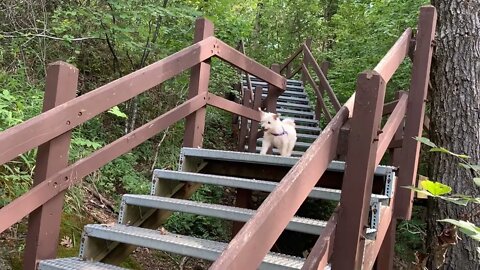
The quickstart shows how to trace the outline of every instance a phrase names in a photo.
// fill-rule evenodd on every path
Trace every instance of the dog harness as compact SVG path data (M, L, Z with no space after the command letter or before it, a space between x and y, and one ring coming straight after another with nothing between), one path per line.
M281 133L270 133L271 135L276 136L288 135L288 134L282 126L282 128L283 132Z

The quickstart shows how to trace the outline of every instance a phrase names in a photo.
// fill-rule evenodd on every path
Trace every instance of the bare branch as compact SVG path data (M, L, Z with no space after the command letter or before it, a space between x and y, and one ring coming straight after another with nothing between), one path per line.
M76 42L95 39L100 39L102 38L94 37L83 37L68 39L52 36L45 34L32 34L30 33L17 35L13 35L3 32L5 33L0 33L0 39L3 38L30 38L34 37L39 38L44 38L61 41L69 41Z

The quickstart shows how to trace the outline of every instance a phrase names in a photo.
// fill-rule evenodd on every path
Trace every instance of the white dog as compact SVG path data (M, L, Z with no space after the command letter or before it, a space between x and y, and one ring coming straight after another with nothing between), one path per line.
M279 115L274 113L264 112L259 109L262 113L261 118L261 126L264 130L264 135L262 144L262 148L260 154L265 155L269 149L272 145L278 149L279 149L281 156L287 157L291 156L294 147L297 139L295 124L294 120L288 118L281 121Z

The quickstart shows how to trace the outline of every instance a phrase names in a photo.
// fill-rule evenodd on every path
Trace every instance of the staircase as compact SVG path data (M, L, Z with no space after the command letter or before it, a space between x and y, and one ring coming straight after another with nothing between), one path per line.
M299 157L304 153L321 132L321 130L318 125L320 120L315 119L315 114L312 109L302 81L296 80L287 80L287 88L278 99L276 108L282 119L286 117L291 118L296 122L297 139L292 156ZM262 99L266 98L268 90L268 84L249 74L252 89L255 90L257 86L262 87ZM262 138L257 139L257 145L256 152L259 153L261 149L262 142ZM244 75L242 82L244 88L247 88L247 81ZM273 149L273 154L279 154L278 149Z
M196 148L182 148L180 158L179 171L154 170L150 195L142 195L124 194L122 200L117 224L93 224L85 226L81 242L79 258L65 258L40 261L38 269L44 270L59 269L124 269L115 266L98 262L118 243L144 247L212 261L216 260L229 243L224 243L171 233L143 227L142 222L156 210L162 213L181 212L224 219L231 221L246 222L255 214L256 210L192 201L187 198L171 198L172 191L166 189L177 189L182 183L219 185L220 186L266 192L274 191L278 183L315 139L321 131L310 107L307 95L300 81L289 80L287 90L278 100L277 112L285 116L294 118L297 125L298 140L293 157L282 157L274 155L260 155L256 153L225 151ZM369 222L366 239L375 239L382 208L388 206L393 192L395 168L387 166L380 166L375 170L373 193L370 202ZM340 192L345 163L341 161L332 161L324 175L333 181L321 181L323 184L314 188L309 195L310 198L336 201L340 201ZM270 252L264 258L259 269L301 269L305 259L284 254ZM285 229L292 231L318 236L326 226L326 221L295 216ZM267 84L252 76L252 86L262 85L262 95L266 96ZM257 152L260 152L261 138L257 140Z

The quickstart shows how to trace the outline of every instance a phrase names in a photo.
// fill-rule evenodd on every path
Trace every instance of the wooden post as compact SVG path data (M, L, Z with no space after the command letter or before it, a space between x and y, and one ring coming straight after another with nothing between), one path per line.
M183 145L187 147L201 147L203 142L203 138L205 125L206 107L203 107L187 117L185 125L185 131ZM210 73L210 59L191 68L188 99L192 98L199 94L208 92L208 88ZM214 24L205 18L198 18L195 25L194 43L198 42L206 38L214 35Z
M312 38L307 38L305 41L305 46L310 50L311 50L312 40ZM303 71L301 71L301 79L304 84L305 84L306 80L306 73L305 75ZM304 49L303 56L303 65L304 63L307 68L308 66L308 61L307 63L305 55L305 51Z
M62 192L46 203L31 213L28 220L28 229L23 264L23 269L36 269L37 260L56 258L64 196L65 192ZM71 65L63 62L56 62L48 66L43 107L44 112L60 105L76 97L78 77L78 69ZM34 176L33 186L40 184L47 178L62 169L68 166L68 156L71 137L71 131L68 131L63 134L39 146L36 161ZM77 117L82 117L81 111Z
M405 122L404 140L402 146L402 158L400 162L398 179L396 188L394 213L397 218L402 219L410 219L413 202L413 191L401 187L415 185L417 171L419 158L420 143L413 139L414 137L421 136L423 127L425 107L425 100L427 96L428 86L430 75L430 71L437 15L436 10L433 6L421 7L418 28L418 32L416 36L416 46L412 70L412 75Z
M251 120L251 126L249 135L248 146L248 151L251 152L256 152L257 140L258 130L259 126L259 122ZM262 87L260 86L256 86L255 88L253 104L253 109L256 110L261 107L262 95Z
M344 176L341 195L339 219L336 231L332 264L332 269L361 269L362 265L363 255L370 203L378 142L386 85L381 75L374 71L361 73L357 80L356 96L351 123L351 130L349 135L348 150L346 161L347 165Z
M246 138L248 134L248 120L247 118L243 116L239 118L241 119L240 125L239 140L238 142L237 151L242 152L246 151L245 150L246 142ZM247 89L246 88L243 92L243 98L242 102L243 106L251 108L251 91Z
M252 208L252 190L242 189L236 189L236 195L235 206L242 208ZM243 105L251 107L256 110L261 107L262 87L256 85L254 95L254 100L250 100L249 98L252 94L247 89L244 96ZM248 133L248 152L256 153L256 147L258 130L259 122L251 120L250 130ZM244 224L243 222L233 222L232 236L234 237L240 230ZM239 142L239 151L241 152L245 151L245 140L240 144ZM243 117L241 121L246 123L247 119ZM246 125L245 128L246 131Z
M325 89L323 88L321 84L317 84L320 91L321 96L322 99L320 99L320 97L317 97L316 102L315 112L315 116L318 121L320 121L320 119L322 111L322 101L324 96ZM326 77L327 77L328 69L329 69L330 63L326 61L324 61L321 66L321 69L325 76Z
M271 112L276 113L276 110L277 100L281 93L280 89L274 86L269 84L268 87L268 93L266 99L266 108L268 112ZM274 72L279 73L280 71L280 66L277 64L272 64L271 68Z

